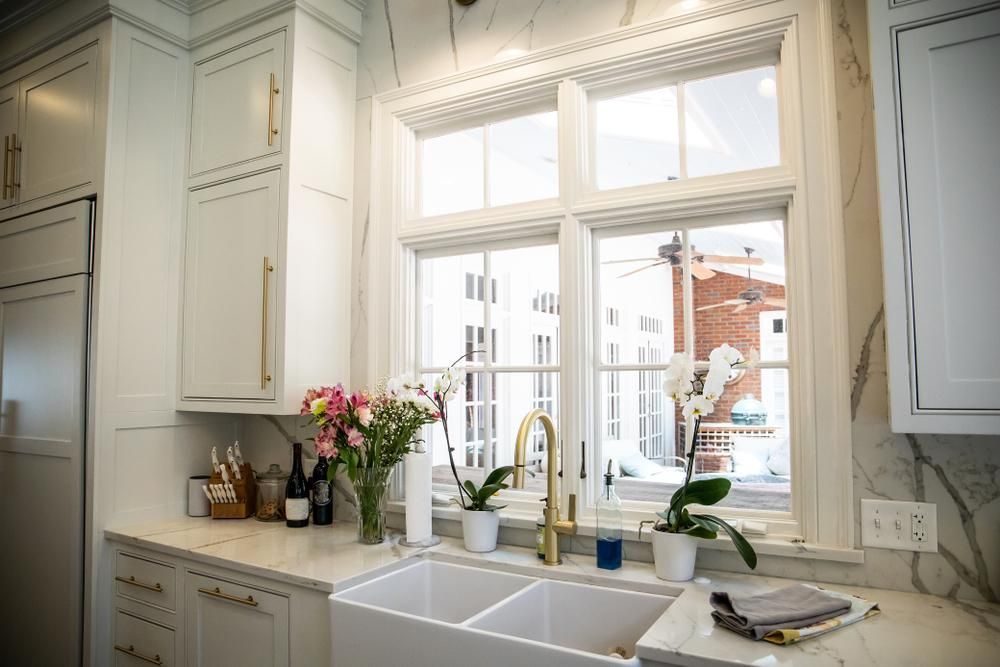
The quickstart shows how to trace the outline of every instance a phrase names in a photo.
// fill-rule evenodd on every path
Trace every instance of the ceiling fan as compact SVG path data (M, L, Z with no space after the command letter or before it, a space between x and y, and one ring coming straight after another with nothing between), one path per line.
M739 293L735 299L729 299L720 303L696 308L697 312L727 306L734 306L733 313L740 312L752 305L763 304L782 308L786 308L786 299L767 297L762 289L751 284L750 263L747 262L747 287ZM754 251L753 248L744 247L748 261ZM762 259L758 264L763 264Z
M683 247L679 234L675 233L670 243L658 247L657 251L658 257L652 259L647 257L606 261L602 264L610 264L644 262L653 262L627 272L617 277L623 278L654 267L668 264L672 267L680 266L683 261L682 251ZM723 256L699 254L692 244L691 251L691 272L694 277L700 279L707 279L717 275L714 271L705 265L705 263L747 265L763 265L764 261L760 258Z

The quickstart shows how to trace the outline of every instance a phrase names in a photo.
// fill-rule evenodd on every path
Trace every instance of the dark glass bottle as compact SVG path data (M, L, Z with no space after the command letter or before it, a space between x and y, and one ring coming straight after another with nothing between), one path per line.
M333 522L332 483L327 479L329 467L326 457L320 455L318 461L312 472L311 485L312 520L314 525L329 525Z
M302 444L297 442L293 444L293 465L291 473L286 484L285 505L286 526L291 527L304 527L308 525L310 504L308 483L303 471L302 460Z

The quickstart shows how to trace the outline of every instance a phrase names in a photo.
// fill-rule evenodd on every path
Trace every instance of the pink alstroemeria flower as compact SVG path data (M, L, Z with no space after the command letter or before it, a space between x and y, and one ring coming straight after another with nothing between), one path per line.
M347 445L351 447L356 448L360 446L364 440L363 434L357 429L352 427L346 431L347 441Z

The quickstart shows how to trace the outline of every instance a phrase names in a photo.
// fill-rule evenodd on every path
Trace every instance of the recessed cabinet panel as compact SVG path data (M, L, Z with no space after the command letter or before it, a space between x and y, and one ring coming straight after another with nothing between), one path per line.
M93 180L95 146L98 46L93 45L57 61L22 79L20 85L19 131L17 138L18 153L15 157L16 196L19 203L86 184Z
M997 67L1000 62L1000 9L901 31L898 38L900 98L905 182L905 219L908 233L916 386L916 408L924 410L1000 411L1000 356L991 353L1000 323L1000 260L1000 225L997 221L1000 199L1000 93Z
M191 175L243 162L281 151L283 139L281 128L283 100L287 97L283 88L285 34L282 30L196 64L194 72L194 92L191 137Z
M14 149L12 143L16 140L18 128L18 110L17 106L18 84L14 83L0 88L0 138L2 154L2 181L0 189L0 209L11 205L15 202L14 193L14 180L13 167Z
M183 394L185 398L275 399L274 386L277 276L284 269L278 263L279 171L272 171L190 192L187 228L183 320Z
M185 595L186 634L185 641L188 667L216 667L220 665L266 665L276 667L286 667L289 663L289 600L285 597L228 581L188 572L186 576Z
M116 615L115 624L114 655L115 667L147 667L152 664L164 667L171 667L176 664L175 657L174 630L119 610Z

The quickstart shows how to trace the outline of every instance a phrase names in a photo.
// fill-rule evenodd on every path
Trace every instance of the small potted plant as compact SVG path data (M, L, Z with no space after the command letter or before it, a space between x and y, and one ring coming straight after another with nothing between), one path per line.
M664 393L681 406L691 444L687 452L686 473L683 485L674 492L667 508L657 514L659 519L640 523L640 535L643 524L653 524L651 535L656 573L659 578L671 581L687 581L693 577L698 539L715 539L720 530L726 532L746 564L754 570L758 561L754 549L736 529L716 515L690 512L690 505L712 506L726 497L731 487L731 482L724 478L692 480L701 418L714 412L714 406L724 392L725 383L733 369L750 367L754 361L744 359L738 350L725 344L711 351L708 370L696 370L694 362L688 354L676 354L671 358L664 385Z

